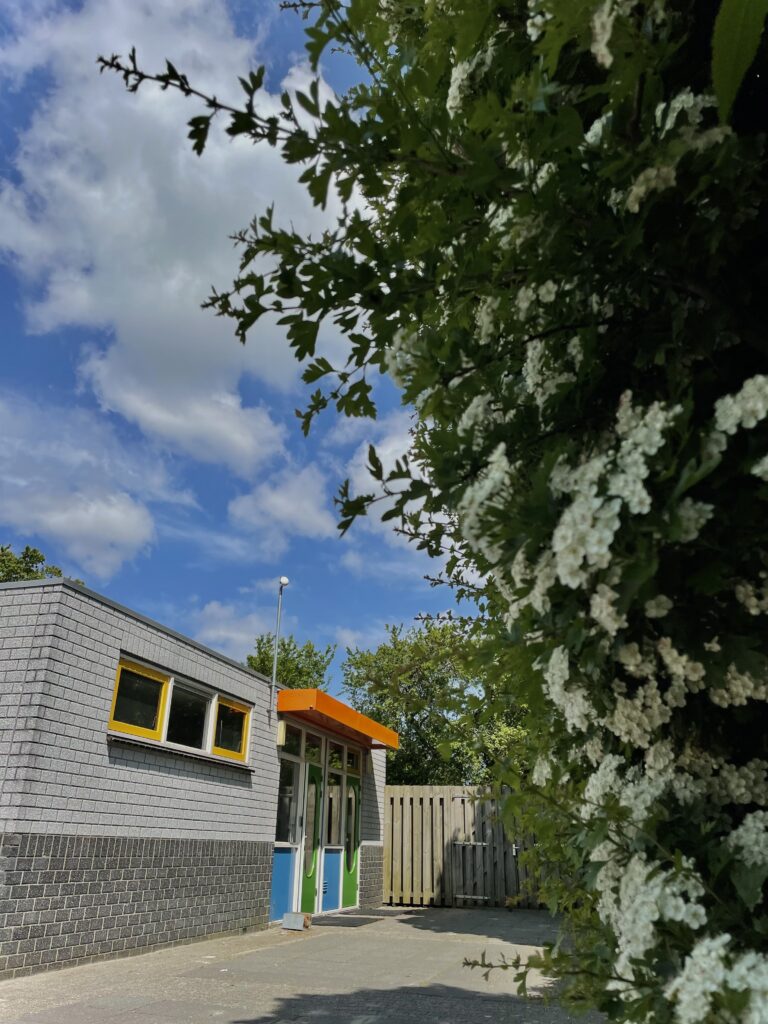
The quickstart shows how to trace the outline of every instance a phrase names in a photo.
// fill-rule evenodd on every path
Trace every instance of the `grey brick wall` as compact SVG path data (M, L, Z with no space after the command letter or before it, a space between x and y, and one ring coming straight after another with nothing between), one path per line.
M361 817L361 838L363 842L368 841L378 842L382 840L384 828L384 795L386 764L386 750L372 750L373 774L366 773L363 777Z
M359 903L360 909L374 909L382 906L384 881L383 868L383 845L373 844L361 845L360 856Z
M24 763L22 755L25 742L33 735L37 720L37 693L44 675L49 640L59 595L45 587L21 586L4 590L0 587L0 824L12 819L23 789Z
M218 934L268 926L272 843L247 841L5 834L0 840L0 978L88 962Z
M268 715L269 682L221 656L79 586L60 581L0 587L0 977L74 963L267 924L277 795L276 717ZM117 664L121 656L134 657L253 704L248 768L106 737ZM374 845L382 839L385 751L374 751L373 772L363 775L361 839ZM382 898L381 846L365 845L361 849L360 906L379 906Z
M123 609L115 608L85 589L58 582L24 588L0 586L0 767L5 759L8 768L0 793L0 810L5 831L82 835L130 835L273 841L278 763L275 739L276 720L268 721L268 681ZM121 654L136 657L254 704L250 745L251 773L235 765L191 758L169 751L137 746L107 739L107 726L117 665Z

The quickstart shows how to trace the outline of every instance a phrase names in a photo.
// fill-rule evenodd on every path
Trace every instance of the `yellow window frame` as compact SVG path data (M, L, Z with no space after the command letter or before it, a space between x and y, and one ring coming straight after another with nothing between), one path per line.
M250 730L250 718L252 709L248 706L218 695L217 698L213 725L212 754L234 760L246 761ZM221 705L244 714L244 721L240 751L235 751L215 746L215 740L219 710Z
M166 706L170 685L170 676L130 661L120 660L117 670L108 726L110 730L160 741L164 727ZM132 725L115 719L115 711L121 675L124 669L161 683L160 699L158 703L157 724L154 730Z

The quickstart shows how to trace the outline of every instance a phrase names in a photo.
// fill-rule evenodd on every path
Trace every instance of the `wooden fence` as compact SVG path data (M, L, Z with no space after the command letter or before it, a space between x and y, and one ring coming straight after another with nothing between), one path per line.
M441 906L504 906L512 898L518 906L538 906L532 881L518 855L531 841L511 838L504 833L496 800L480 799L483 791L478 787L428 786L386 786L385 791L384 875L384 902L392 905Z

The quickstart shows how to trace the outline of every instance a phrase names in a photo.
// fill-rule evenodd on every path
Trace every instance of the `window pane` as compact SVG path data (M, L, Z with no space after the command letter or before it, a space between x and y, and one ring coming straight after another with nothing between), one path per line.
M113 718L120 722L144 729L153 730L157 728L157 719L163 683L159 681L143 676L124 667L121 671Z
M299 764L295 762L281 759L279 781L276 833L275 837L276 841L294 843L296 839L296 827L298 804L298 788Z
M360 752L349 748L347 750L347 770L354 773L359 774L360 768Z
M241 711L223 704L219 704L214 745L225 750L240 753L242 749L245 724L245 714Z
M208 699L198 694L178 686L174 684L166 737L168 741L200 749L203 747Z
M331 743L329 751L329 767L343 769L344 765L343 754L344 754L343 747L335 743Z
M320 737L307 732L305 740L305 759L315 763L320 763L321 759L322 745L322 741Z
M347 793L346 825L345 830L345 844L347 871L352 872L354 865L354 859L357 845L356 838L356 792L354 786L348 786Z
M285 743L283 748L285 752L296 755L300 755L301 745L301 731L293 726L287 726Z
M307 790L306 816L304 850L304 873L308 876L312 875L314 853L315 833L317 814L317 785L314 780L310 780Z
M326 821L327 825L326 838L326 845L340 846L342 842L341 829L342 807L342 777L335 773L329 773L328 777L326 801Z

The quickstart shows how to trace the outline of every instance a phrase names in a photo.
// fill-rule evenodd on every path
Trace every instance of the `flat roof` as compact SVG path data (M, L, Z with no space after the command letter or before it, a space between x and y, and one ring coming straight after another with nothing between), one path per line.
M54 577L44 579L8 582L0 583L0 591L36 587L59 587L71 590L118 611L133 619L159 630L164 633L221 662L237 669L269 685L271 679L245 665L191 638L121 604L66 577Z

